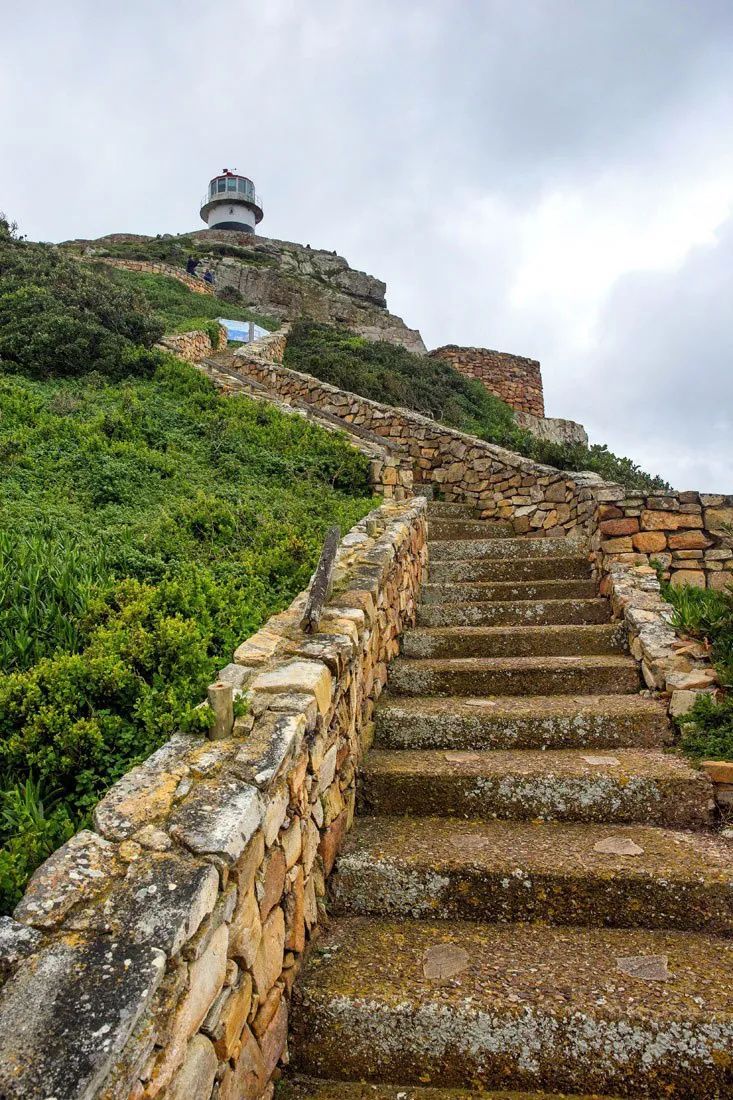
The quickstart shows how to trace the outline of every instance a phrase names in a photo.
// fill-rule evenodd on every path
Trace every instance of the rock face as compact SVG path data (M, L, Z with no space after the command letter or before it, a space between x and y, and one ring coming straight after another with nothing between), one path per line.
M401 319L386 310L386 283L363 272L351 269L345 259L335 253L272 239L219 231L205 230L195 235L204 246L208 242L233 245L241 249L242 255L219 258L214 249L207 263L214 273L219 287L232 287L240 293L245 304L264 313L273 314L283 321L293 320L303 315L318 321L344 324L371 340L387 339L421 355L426 349L419 332L408 328Z

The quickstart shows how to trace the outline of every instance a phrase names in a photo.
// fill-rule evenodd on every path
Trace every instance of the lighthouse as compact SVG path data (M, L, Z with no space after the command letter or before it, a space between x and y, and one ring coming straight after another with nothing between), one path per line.
M225 168L222 174L213 178L210 182L202 203L200 213L202 219L210 229L231 230L254 234L256 225L264 218L260 199L257 195L252 181Z

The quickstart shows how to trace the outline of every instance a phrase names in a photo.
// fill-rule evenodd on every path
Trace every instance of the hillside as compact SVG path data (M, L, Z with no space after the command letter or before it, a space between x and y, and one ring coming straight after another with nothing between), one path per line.
M0 223L0 593L0 905L11 909L32 870L83 823L90 808L113 781L195 717L191 709L235 646L307 584L327 529L334 521L346 530L370 508L366 460L337 437L242 397L223 398L201 374L152 346L167 324L127 280L64 257L57 249L15 241L5 223Z

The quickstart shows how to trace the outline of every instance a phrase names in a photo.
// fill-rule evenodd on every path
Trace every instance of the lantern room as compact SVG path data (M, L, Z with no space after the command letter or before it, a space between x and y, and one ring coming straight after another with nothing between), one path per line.
M202 219L210 229L225 230L233 230L246 233L255 233L255 227L264 218L260 199L256 194L253 182L248 178L224 168L222 174L213 178L202 201L200 213Z

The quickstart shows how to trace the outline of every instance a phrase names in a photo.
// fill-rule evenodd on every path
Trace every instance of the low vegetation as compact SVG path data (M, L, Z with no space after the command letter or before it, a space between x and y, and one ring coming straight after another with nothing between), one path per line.
M304 320L293 327L285 354L285 364L334 385L377 401L408 407L448 425L517 452L538 462L569 470L591 470L606 478L633 488L648 490L669 489L667 483L642 471L632 460L614 455L604 445L572 446L543 442L519 427L510 407L486 391L480 382L467 378L450 365L437 359L421 357L391 343L367 341L343 329Z
M705 641L710 647L710 655L726 693L717 703L711 696L701 696L691 711L679 720L682 747L691 756L701 759L733 760L733 648L733 586L721 591L695 588L691 586L677 587L663 584L663 595L675 608L673 624L680 633Z
M197 329L207 330L220 317L235 320L252 321L271 332L281 324L277 319L242 307L231 299L230 295L225 296L198 294L177 280L166 276L109 267L106 269L115 284L136 294L143 299L151 313L163 326L166 333L188 332Z
M217 669L231 658L232 649L307 584L329 524L346 529L370 508L366 460L339 438L241 396L224 399L200 373L152 347L164 326L137 292L51 248L17 241L7 223L0 224L0 507L0 909L10 911L35 867L87 820L91 807L111 783L180 728L196 726L196 706ZM41 294L51 316L24 308Z

